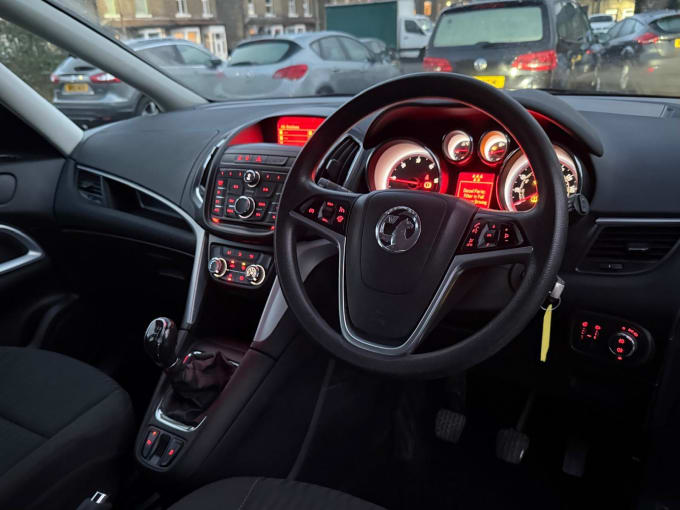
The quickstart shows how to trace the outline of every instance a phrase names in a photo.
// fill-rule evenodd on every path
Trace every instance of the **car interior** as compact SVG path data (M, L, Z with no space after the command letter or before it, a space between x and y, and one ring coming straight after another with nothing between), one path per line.
M84 131L0 62L0 303L0 509L265 509L680 508L677 479L680 355L678 345L680 213L678 159L680 100L668 97L563 94L538 90L505 91L456 73L418 73L394 78L354 95L210 102L67 11L46 1L0 3L0 16L116 76L153 99L163 113L136 117Z

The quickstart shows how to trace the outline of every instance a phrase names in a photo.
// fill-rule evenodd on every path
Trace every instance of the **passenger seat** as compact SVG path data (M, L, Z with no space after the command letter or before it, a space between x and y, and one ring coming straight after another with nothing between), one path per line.
M134 424L132 408L128 394L105 374L87 364L53 352L28 348L0 347L0 509L74 509L85 498L97 491L114 491L120 471L119 461L129 452Z

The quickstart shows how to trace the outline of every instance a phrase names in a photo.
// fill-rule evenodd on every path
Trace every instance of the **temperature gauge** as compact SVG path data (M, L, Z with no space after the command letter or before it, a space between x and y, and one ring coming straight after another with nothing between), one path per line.
M509 140L505 134L499 131L491 131L484 134L480 142L480 147L479 149L481 158L486 162L492 164L498 163L504 159L508 151Z

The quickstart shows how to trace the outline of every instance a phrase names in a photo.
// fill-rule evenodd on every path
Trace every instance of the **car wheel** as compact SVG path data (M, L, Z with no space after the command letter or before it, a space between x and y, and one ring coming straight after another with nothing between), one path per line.
M324 96L327 95L333 95L334 93L333 89L329 86L322 86L317 90L316 95Z
M145 116L156 115L161 111L154 101L147 97L143 97L140 101L137 107L136 111L136 115L141 116Z

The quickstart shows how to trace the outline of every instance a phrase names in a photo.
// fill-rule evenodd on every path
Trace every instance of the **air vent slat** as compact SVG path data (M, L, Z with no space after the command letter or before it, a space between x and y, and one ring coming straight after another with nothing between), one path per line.
M602 229L580 265L578 270L596 272L620 272L625 273L638 272L654 266L666 257L675 247L680 239L680 225L642 225L637 227L623 226L609 226Z
M320 171L318 172L317 179L323 177L337 184L342 184L345 180L356 155L359 149L359 144L352 138L348 136L341 141L332 151L326 159Z

